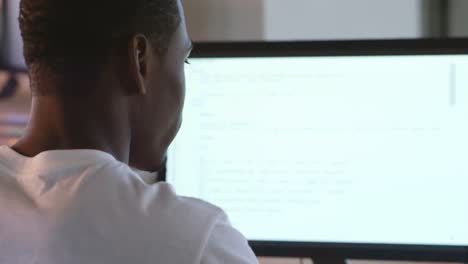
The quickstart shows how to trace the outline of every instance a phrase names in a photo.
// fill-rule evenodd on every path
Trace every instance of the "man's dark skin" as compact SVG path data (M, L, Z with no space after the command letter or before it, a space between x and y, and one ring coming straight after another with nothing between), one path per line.
M112 155L118 160L139 169L149 171L158 171L165 160L167 149L180 128L185 90L184 64L193 46L187 34L183 10L180 1L178 1L180 15L182 20L177 30L173 35L167 51L163 54L159 54L148 37L142 34L134 34L126 44L127 50L116 56L112 56L94 79L76 78L66 79L53 73L47 74L43 71L30 71L32 90L59 90L63 87L78 91L84 89L90 93L72 96L58 93L38 94L33 93L31 117L26 133L12 148L24 156L33 157L45 151L80 149L89 149L103 151Z

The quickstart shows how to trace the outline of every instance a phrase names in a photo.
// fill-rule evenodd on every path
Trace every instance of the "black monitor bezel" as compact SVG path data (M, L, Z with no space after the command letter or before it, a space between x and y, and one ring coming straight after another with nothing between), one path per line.
M468 37L458 39L408 39L386 40L367 40L286 42L240 42L196 43L191 58L240 57L267 57L338 56L350 56L421 55L443 55L468 54ZM383 244L339 243L325 243L262 241L249 241L257 256L288 257L313 257L357 259L426 261L464 262L468 264L468 245L463 246Z
M468 54L468 38L459 38L455 39L407 39L385 40L364 40L332 41L268 42L223 42L195 43L193 52L190 57L195 58L237 57L290 57L315 56L319 57L334 56L345 56L406 55Z

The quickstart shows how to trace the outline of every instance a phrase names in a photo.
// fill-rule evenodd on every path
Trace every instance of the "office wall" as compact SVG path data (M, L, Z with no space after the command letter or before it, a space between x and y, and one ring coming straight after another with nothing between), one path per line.
M415 38L424 36L423 13L423 4L421 0L355 0L351 1L335 0L291 0L287 1L281 0L265 0L265 38L269 40L286 39L345 39L368 38Z
M464 0L452 0L449 7L450 8L449 13L450 14L449 19L449 36L456 37L468 37L468 1Z
M402 38L406 37L415 38L424 36L425 28L424 19L425 11L423 4L433 0L355 0L351 1L335 0L287 0L183 0L185 8L190 34L195 41L270 40L299 39L339 39L362 38Z
M254 40L263 38L264 32L264 25L263 20L264 6L263 8L264 0L183 0L189 30L192 38L196 41L222 41L245 40Z

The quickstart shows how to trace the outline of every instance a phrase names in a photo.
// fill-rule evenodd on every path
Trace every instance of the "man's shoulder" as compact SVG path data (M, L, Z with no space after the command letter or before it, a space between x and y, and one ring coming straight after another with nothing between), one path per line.
M122 165L117 168L111 166L104 168L105 172L87 184L86 188L94 189L99 192L99 199L93 199L93 203L87 203L86 207L105 208L110 215L119 215L123 217L113 219L114 229L125 235L138 232L128 232L132 229L145 230L144 234L140 234L138 238L144 244L152 244L159 255L163 255L167 253L183 250L185 254L176 257L184 259L175 263L189 263L200 256L205 248L216 226L221 222L225 221L226 215L223 210L216 206L199 199L178 195L175 189L171 184L163 182L152 184L147 184L134 172ZM105 177L112 173L112 177Z
M167 201L168 209L177 211L181 214L188 215L202 219L206 224L206 220L211 219L211 221L216 221L217 218L226 216L224 212L221 208L206 201L197 198L189 197L178 195L176 191L172 185L167 183L158 183L157 186L161 195L164 196L155 200L162 201Z
M174 187L169 183L165 182L161 182L153 184L148 184L143 181L138 173L125 166L121 166L119 169L113 168L107 168L111 171L114 170L120 174L118 178L120 179L118 185L121 192L127 191L133 193L134 197L133 202L146 207L145 209L159 214L160 215L167 215L172 217L176 215L180 216L187 215L198 218L192 219L192 221L203 218L205 222L210 218L216 218L224 215L224 211L220 208L208 202L196 198L183 196L179 195Z
M181 201L187 206L203 212L205 213L209 213L215 215L225 214L224 213L224 211L219 207L206 201L199 199L191 197L182 196L178 196Z

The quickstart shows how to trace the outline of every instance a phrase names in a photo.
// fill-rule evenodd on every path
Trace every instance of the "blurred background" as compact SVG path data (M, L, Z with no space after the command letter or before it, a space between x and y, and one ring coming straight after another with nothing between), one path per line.
M417 38L447 38L468 36L468 0L352 0L348 1L338 0L205 0L182 0L185 8L189 32L195 42L229 41L284 41L307 40L374 39ZM0 0L0 144L12 144L21 133L26 122L29 109L29 83L22 54L22 47L17 18L19 10L19 0Z
M313 40L336 39L365 39L447 37L462 37L468 35L468 1L464 0L353 0L346 1L340 0L291 0L287 1L281 0L184 0L189 29L195 41L258 40Z
M19 0L0 0L0 96L0 145L5 144L12 145L21 134L22 134L27 121L30 103L29 80L26 73L26 69L22 53L22 43L17 19L19 12Z
M436 38L449 38L468 37L468 0L315 0L183 0L190 34L194 42L227 41L280 41L313 40L365 39ZM12 144L22 134L27 121L30 103L29 83L23 58L21 41L17 19L18 14L19 0L0 0L0 144ZM261 259L261 263L290 263L299 264L302 260L292 259Z

